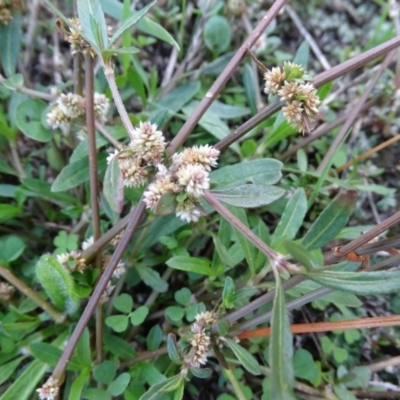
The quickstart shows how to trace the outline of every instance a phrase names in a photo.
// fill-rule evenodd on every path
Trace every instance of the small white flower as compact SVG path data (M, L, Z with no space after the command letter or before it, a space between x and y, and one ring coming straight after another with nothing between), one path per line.
M168 176L163 176L159 178L155 181L149 185L148 189L143 194L144 198L143 200L146 204L146 208L150 208L153 212L156 207L158 202L164 194L169 192L173 192L175 185L171 181L170 177Z
M63 253L56 256L57 261L61 264L65 264L69 261L70 257L70 254L68 253Z
M182 219L183 220L189 222L197 222L200 216L201 216L201 212L191 200L188 199L183 202L178 203L176 209L176 215Z
M209 190L209 181L208 172L200 165L195 165L189 164L180 168L177 173L178 181L179 185L183 186L185 191L190 195L197 198L202 197L204 193L204 190Z
M82 243L82 247L81 245L83 251L90 247L94 242L94 237L92 236L90 237Z
M110 105L110 102L108 98L103 94L102 94L95 92L94 95L94 109L96 118L99 122L103 123L106 121L107 117L107 113L109 109Z
M140 160L132 158L128 158L119 163L119 165L121 172L123 178L124 186L129 187L138 187L144 185L147 181L147 175L148 173L146 169L140 165Z
M118 148L117 150L116 148L112 153L111 151L107 157L107 164L110 164L114 157L118 156L119 152Z
M64 113L68 117L72 119L79 117L85 113L85 107L83 98L79 95L72 93L68 93L66 94L61 94L59 98L57 99L57 103L59 107Z
M69 129L71 120L59 107L58 105L55 105L49 112L46 117L47 124L54 130L58 128L60 128L61 129L63 133L67 133Z

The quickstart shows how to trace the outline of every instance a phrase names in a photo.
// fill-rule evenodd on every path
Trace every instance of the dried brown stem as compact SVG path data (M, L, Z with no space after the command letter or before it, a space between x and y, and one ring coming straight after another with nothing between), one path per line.
M360 99L350 113L346 121L327 152L317 170L317 173L321 174L330 166L333 161L333 156L343 141L347 134L349 130L357 118L368 98L368 97L374 88L379 79L390 63L396 53L393 51L388 54L385 58L377 72L370 81L364 91Z

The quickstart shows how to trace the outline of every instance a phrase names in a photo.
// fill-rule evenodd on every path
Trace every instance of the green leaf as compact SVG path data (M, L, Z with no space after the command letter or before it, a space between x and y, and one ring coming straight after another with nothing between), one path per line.
M294 260L303 266L308 270L309 270L313 269L312 260L311 262L312 259L310 254L301 243L287 240L286 239L283 243L284 246L288 252L293 258Z
M242 250L252 274L256 273L256 256L258 251L254 245L243 235L239 231L235 230L234 233L240 246L241 246ZM249 227L246 214L243 209L235 208L230 206L230 210L234 216L236 216L245 226Z
M89 382L90 374L90 368L84 368L77 378L75 378L71 386L70 392L69 395L68 400L81 400L82 398L82 392L84 387L87 382Z
M7 79L1 82L0 84L10 90L14 90L18 89L23 86L23 75L19 73L13 75ZM1 26L0 29L1 31ZM1 38L0 41L1 43ZM1 36L1 32L0 34Z
M168 31L159 24L149 18L144 17L136 24L136 28L165 42L168 43L177 48L178 52L180 49L178 44L174 39L168 32Z
M42 379L47 370L48 365L38 360L35 360L27 366L25 368L21 375L14 381L2 395L1 398L3 400L28 400L33 392L37 387L38 384Z
M54 344L50 344L42 342L37 342L30 344L30 351L33 356L37 359L51 366L55 366L61 356L62 350ZM67 367L68 370L80 371L82 368L82 366L74 360L69 360Z
M149 351L153 351L157 350L160 346L161 342L162 342L163 332L160 326L158 325L154 325L150 330L146 340L147 346L147 350Z
M0 61L5 75L9 78L15 74L17 64L20 53L20 47L22 35L22 20L21 11L15 8L12 12L12 18L7 25L0 24Z
M88 328L85 328L81 337L78 342L75 353L77 361L81 364L81 369L83 365L85 367L90 367L92 363L91 356L90 340L90 336Z
M185 287L181 289L177 291L176 290L174 297L176 301L180 304L184 306L188 306L190 302L192 295L191 291L187 288Z
M229 23L226 18L218 15L214 15L206 21L204 26L203 33L204 41L206 45L211 51L217 55L222 53L229 47L231 40L231 28Z
M182 359L179 354L178 348L176 340L176 336L174 334L170 333L167 337L167 347L168 355L172 362L173 362L178 365L182 365Z
M75 284L73 279L69 273L65 270L57 260L49 255L43 255L38 261L36 265L36 272L38 279L49 297L56 307L62 310L66 310L68 300L77 300L74 286Z
M104 390L99 388L89 388L84 390L82 394L82 398L86 400L111 400L111 395Z
M106 325L113 329L116 332L123 332L127 329L129 321L127 315L113 315L115 316L110 316L105 319L105 321Z
M120 358L125 359L131 359L136 356L135 350L123 339L117 336L109 334L104 335L104 343L107 349L113 354Z
M303 274L308 278L326 287L336 290L338 290L360 295L372 295L394 293L398 292L400 285L400 270L395 270L391 271L356 272L328 271L316 271Z
M317 93L318 97L319 95L320 101L326 100L325 99L329 94L331 90L333 85L333 81L331 81L327 83L318 88Z
M292 357L293 357L293 341L287 309L286 310L285 296L279 274L275 274L276 278L276 283L275 296L273 304L271 323L271 334L269 351L270 357L269 357L271 368L271 398L275 400L294 400L293 391L294 377Z
M130 314L130 320L132 325L137 326L141 325L143 323L147 316L149 312L149 311L148 307L144 306L141 306L138 308Z
M235 285L232 278L230 277L226 277L222 294L223 304L227 309L230 309L234 307L234 302L235 289Z
M228 334L230 327L230 325L228 321L224 320L221 320L217 322L217 330L220 336L225 336Z
M52 184L51 189L54 192L58 192L68 190L88 181L89 181L89 162L88 157L84 157L75 162L71 163L62 169L60 173ZM103 168L106 164L106 159L107 155L104 153L99 153L98 158L99 170Z
M167 291L168 289L168 283L163 280L160 276L158 272L153 269L143 265L137 265L136 270L145 284L149 286L154 290L158 292L163 293Z
M107 167L104 178L103 185L103 192L104 196L110 207L113 211L119 214L122 212L124 199L124 191L123 180L119 166L118 161L118 156L114 156L111 160Z
M261 373L259 364L253 355L247 350L235 342L234 340L226 338L226 342L235 355L238 360L247 371L254 375L260 375Z
M108 48L108 37L106 20L101 6L99 0L77 0L77 10L85 39L86 39L93 44L95 44L94 48L99 54L101 50Z
M118 396L124 393L129 384L131 378L129 374L130 373L125 372L118 376L109 386L107 390L112 396Z
M169 192L162 194L161 197L158 202L154 211L156 215L166 216L171 214L174 213L177 205L177 195L174 193Z
M321 372L314 360L310 352L304 349L298 349L295 353L293 360L294 371L295 377L306 380L313 384L313 383L317 382L320 378Z
M291 197L286 206L272 237L272 240L274 244L278 243L281 239L285 238L290 240L294 238L302 224L307 211L307 201L304 189L299 187Z
M116 309L124 313L130 313L133 307L133 300L131 296L128 294L124 293L115 298L113 304Z
M333 356L336 362L340 364L341 364L348 359L348 351L344 348L335 347L333 350Z
M117 39L122 35L124 31L128 29L139 21L149 10L156 2L156 0L155 0L143 8L141 10L132 12L123 22L121 25L115 32L110 39L109 44L110 47L115 41Z
M16 124L19 129L28 137L37 141L44 142L50 141L53 136L52 130L43 126L42 121L42 115L43 111L47 108L47 104L42 100L37 99L33 100L27 100L19 104L17 108L16 120Z
M345 226L351 214L357 199L357 191L353 190L347 190L342 192L324 209L303 238L302 243L305 248L310 251L321 247L336 237Z
M55 193L51 191L51 187L48 183L38 179L28 178L24 178L21 182L24 186L36 193L37 196L45 199L51 202L59 204L60 202L65 203L68 205L74 204L78 204L80 202L77 198L66 193Z
M23 356L22 356L15 359L0 366L0 385L7 381L14 372L21 362L27 357Z
M19 216L23 214L23 211L21 207L9 204L0 204L0 221L10 220L11 219L15 217Z
M279 181L282 175L281 170L283 165L279 160L265 158L222 167L210 174L210 180L217 184L218 189L243 185L247 183L271 185Z
M173 395L173 400L182 400L183 398L185 385L185 381L183 380L181 380L180 384L175 390Z
M173 391L179 387L184 379L180 373L154 385L145 393L141 396L139 400L161 400L165 397L165 393Z
M252 114L256 114L257 112L257 101L255 93L256 93L256 82L253 70L250 64L246 63L244 66L243 77L243 81L244 89L247 101L252 112Z
M96 381L97 382L103 384L110 384L113 380L115 376L117 371L117 367L115 363L112 361L107 360L98 365L94 366L93 372L93 376Z
M304 40L299 47L296 53L295 57L293 61L294 64L300 64L306 71L308 68L308 64L309 60L310 50L308 42Z
M122 47L124 48L106 50L102 51L102 56L106 59L112 56L116 55L131 54L135 54L140 52L140 49L132 46L130 47Z
M195 377L202 379L208 379L212 374L213 370L210 368L203 368L191 367L190 370Z
M185 310L181 307L177 306L170 306L165 309L165 316L169 319L174 322L177 322L181 321L185 314Z
M285 190L278 187L259 184L248 184L239 186L220 190L213 190L212 192L220 201L233 206L247 208L254 208L272 203L281 197L285 194Z
M1 237L0 238L0 261L2 262L9 263L17 259L23 252L26 246L23 240L19 236L13 235L6 235Z
M192 272L203 275L212 276L213 272L210 267L210 261L205 259L201 259L193 257L187 256L177 256L169 259L166 263L169 267L175 269L183 271Z

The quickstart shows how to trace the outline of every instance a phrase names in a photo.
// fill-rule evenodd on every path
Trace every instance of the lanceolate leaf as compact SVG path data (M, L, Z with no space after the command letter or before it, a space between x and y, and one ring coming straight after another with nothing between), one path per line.
M178 349L176 341L176 337L175 335L170 333L167 338L167 345L168 355L171 360L172 361L176 364L180 365L182 364L182 360L180 356L179 355Z
M0 60L4 73L9 79L15 72L19 55L20 45L22 33L22 19L20 10L14 10L12 13L12 18L7 25L0 24Z
M174 39L168 32L168 31L161 26L161 25L146 17L140 20L136 25L139 30L153 36L170 44L176 47L179 52L180 49L178 44Z
M77 9L83 32L86 38L87 38L92 42L96 44L96 49L99 51L107 48L108 40L107 26L102 8L100 4L99 0L77 0Z
M246 370L254 375L258 375L261 373L259 364L253 355L247 350L231 339L226 339L227 344L231 349L240 363L241 363Z
M286 307L284 293L279 275L277 275L276 284L276 289L272 312L271 327L270 353L271 375L271 399L278 400L294 400L295 398L292 393L294 381L293 360L293 341L288 314Z
M210 181L217 183L217 189L221 188L232 187L248 183L270 185L276 183L282 177L281 170L283 165L279 160L265 158L247 162L243 162L238 164L223 167L211 173L210 176Z
M295 191L295 192L290 199L287 204L280 220L274 232L273 237L273 243L278 243L281 239L285 238L290 240L294 238L302 224L307 210L307 201L304 189L300 188Z
M85 157L69 164L62 169L60 173L52 184L51 189L54 192L64 191L75 187L89 180L89 168L88 157ZM99 170L102 170L106 164L106 158L107 156L104 152L98 155Z
M78 400L82 399L82 393L84 386L89 379L90 375L90 368L84 368L77 378L75 378L71 386L71 389L69 395L68 400Z
M305 273L305 276L310 279L322 285L335 290L339 290L361 295L372 295L394 293L399 291L400 285L400 270L396 270L392 271L359 272L326 271Z
M74 282L71 276L61 265L57 260L49 255L43 255L39 260L36 266L36 274L41 284L55 306L61 310L65 310L69 300L76 300L76 296L74 288Z
M305 248L310 251L319 248L331 240L335 238L346 225L351 214L357 199L357 191L353 190L347 190L340 193L327 207L319 216L310 229L304 237L302 243Z
M209 276L213 276L213 271L211 270L210 263L208 260L201 259L193 257L185 256L177 256L170 259L165 263L171 268L172 268L184 271L192 272Z
M284 195L285 191L284 189L278 187L259 184L248 184L221 190L211 191L220 201L237 207L250 208L254 208L272 203Z
M125 20L113 35L110 39L109 43L110 47L120 35L121 36L124 31L128 29L133 25L137 23L148 11L156 2L156 0L155 0L143 8L141 10L132 12L130 16Z
M165 398L165 393L170 392L176 389L180 386L183 379L184 379L180 373L174 376L165 380L154 385L145 393L141 396L139 400L160 400Z
M118 156L114 156L111 160L107 167L104 179L103 189L103 193L112 210L120 214L123 208L124 192L123 181L121 173L119 168L118 161Z

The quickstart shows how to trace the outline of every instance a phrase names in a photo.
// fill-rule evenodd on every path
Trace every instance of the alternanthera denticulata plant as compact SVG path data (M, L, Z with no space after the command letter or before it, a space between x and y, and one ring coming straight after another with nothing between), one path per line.
M222 168L217 170L213 178L209 169L216 166L219 145L194 145L179 152L184 140L206 109L217 96L224 82L226 82L258 35L252 34L219 79L219 83L206 92L196 115L187 119L181 129L168 146L161 130L165 131L162 123L157 128L145 109L140 116L128 115L119 96L113 73L118 70L112 63L113 50L107 28L96 13L96 24L87 24L87 18L79 28L93 33L87 40L94 40L82 43L82 38L73 36L83 53L96 54L98 62L104 67L117 107L129 138L125 145L109 155L109 166L115 165L121 173L122 182L128 190L143 187L144 192L140 201L133 204L135 209L121 221L104 203L103 223L110 220L106 234L93 240L89 247L83 244L79 253L64 254L59 260L67 271L79 282L93 278L85 289L91 289L96 281L95 272L101 274L92 296L87 300L87 304L51 377L38 392L42 399L52 400L57 396L65 375L67 381L66 389L75 393L86 386L93 390L93 382L107 366L111 371L115 366L123 372L107 388L108 396L118 383L132 381L135 385L143 348L149 346L149 352L144 354L147 360L162 354L162 348L150 351L151 342L145 344L141 332L148 326L133 325L126 335L114 333L112 323L104 336L104 343L107 343L106 362L96 360L97 366L90 356L95 352L100 354L103 342L101 330L92 335L82 334L97 304L106 302L115 286L110 281L129 243L131 246L126 253L129 258L130 271L137 275L129 276L129 284L139 281L159 284L147 298L134 285L127 290L132 294L135 311L123 304L128 293L113 303L130 315L147 307L151 314L146 324L158 318L164 320L157 306L164 307L164 299L160 297L172 274L172 283L182 284L183 275L192 289L186 297L187 322L182 319L168 322L155 332L155 338L161 335L160 344L169 330L180 335L177 358L172 345L171 360L178 361L179 374L171 378L168 377L176 371L169 365L161 371L161 383L151 382L150 393L156 393L162 384L163 392L176 392L176 398L182 398L185 379L191 379L191 374L204 378L210 371L204 371L205 362L212 358L210 365L217 364L216 371L223 371L229 377L231 387L243 398L239 384L233 373L232 365L242 366L251 373L260 374L258 362L244 347L237 344L232 329L241 329L236 323L238 319L247 316L245 323L254 323L255 319L272 313L250 316L275 297L273 316L273 335L269 370L262 368L263 375L272 374L274 384L281 385L273 388L283 396L290 392L293 385L291 369L291 339L282 283L280 283L279 273L286 280L290 273L304 272L304 268L293 264L295 268L287 269L289 256L282 254L286 239L278 235L286 226L282 226L272 236L272 249L264 244L270 241L270 233L260 215L255 210L246 215L242 207L254 208L268 205L274 200L282 198L286 191L276 185L282 173L282 164L272 159L251 159L252 156L235 166L224 165L226 175L221 178ZM289 73L286 75L285 66L278 66L280 76L284 71L285 78L276 94L281 99L284 115L292 119L291 123L302 132L309 128L306 118L313 119L318 101L314 96L316 92L305 82L292 81ZM322 266L313 263L324 258L317 248L311 249L320 233L331 227L327 222L310 230L315 233L304 238L297 237L295 242L288 242L294 253L310 270L310 279L330 280L327 276L311 270ZM172 209L181 219L172 221L178 227L169 234L158 239L164 246L158 244L155 253L148 247L141 251L140 246L146 235L146 230L155 219L156 224L161 218L154 217L150 221L143 222L146 207L156 214L165 214ZM224 214L228 222L220 222L215 214L203 219L199 202L203 199L223 201L236 207L231 214ZM340 197L328 211L340 221L346 220L355 198L349 195ZM189 240L185 242L185 235L198 231L207 235L213 254L194 251ZM203 311L194 315L195 323L188 318L193 315L193 306L200 303L203 296L210 298L211 309L223 299L227 306L216 313ZM289 200L297 201L296 215L290 215L297 221L307 210L305 191L297 189ZM111 257L103 256L102 250L113 236L126 227L117 248ZM258 30L260 33L284 3L276 2L272 12L266 15ZM87 265L97 256L96 262L107 259L101 268L94 269L93 277ZM69 330L61 331L62 342L55 343L51 350L58 355L56 347L62 347ZM286 281L284 289L295 286L303 277L297 276ZM162 278L159 278L156 262L168 265ZM67 364L71 360L70 368L76 366L76 359L84 364L79 364L79 371L69 371L64 375ZM223 283L220 276L233 275L236 284ZM235 259L241 250L244 253L239 273ZM263 251L258 253L252 247L258 237ZM227 343L235 357L229 351L227 355L218 347ZM278 272L275 283L270 275L272 264ZM222 216L224 206L214 201L215 208ZM77 260L85 265L82 274L74 263ZM115 290L118 293L125 290L124 284L117 283ZM233 187L217 186L235 179ZM72 126L82 115L65 121ZM136 230L141 229L141 236L137 235L132 243L130 240ZM72 354L81 336L77 357ZM114 353L125 344L123 356ZM186 221L199 222L188 227L181 224ZM132 352L134 347L142 352L138 357ZM163 220L158 229L170 226ZM88 15L92 16L93 8L87 7ZM251 296L260 303L249 303ZM208 191L215 182L216 191ZM188 276L176 271L189 271ZM86 304L85 296L82 296L81 304ZM71 321L65 321L66 325L76 321L71 317ZM104 319L96 317L101 326ZM241 231L235 231L242 221ZM169 310L163 308L166 318ZM137 364L130 369L130 362ZM331 239L339 233L331 233ZM297 84L304 87L298 91ZM82 195L78 190L73 195ZM90 171L93 170L93 163L90 164ZM312 260L311 268L307 260ZM252 225L257 218L259 223ZM131 206L127 200L124 205ZM309 250L314 252L310 257Z

